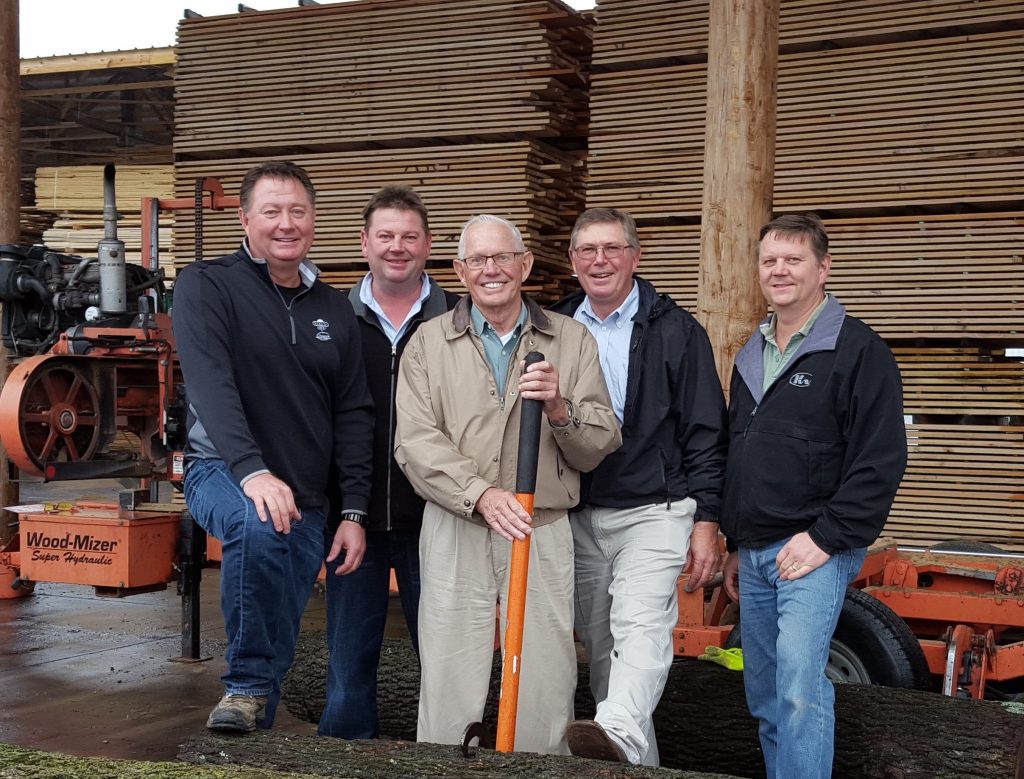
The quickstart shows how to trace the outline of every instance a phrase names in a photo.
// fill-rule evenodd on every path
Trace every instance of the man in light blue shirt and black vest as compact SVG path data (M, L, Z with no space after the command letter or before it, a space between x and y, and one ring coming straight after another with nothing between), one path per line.
M726 426L725 404L708 335L694 317L635 273L642 254L634 220L627 212L597 208L584 211L571 233L570 258L583 290L561 301L553 309L585 324L598 342L601 365L616 416L622 427L623 446L584 478L581 505L570 515L575 547L576 628L589 656L591 687L597 707L595 719L571 722L566 735L570 750L578 756L658 766L658 753L651 716L661 696L673 656L672 631L677 621L677 579L688 564L691 588L702 587L717 571L719 558L718 513L725 464Z

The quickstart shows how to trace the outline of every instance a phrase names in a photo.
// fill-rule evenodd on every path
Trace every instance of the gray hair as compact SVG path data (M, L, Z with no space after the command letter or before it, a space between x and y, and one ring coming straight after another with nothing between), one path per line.
M492 214L479 214L472 217L464 224L460 235L458 247L458 258L465 257L466 238L467 232L473 227L479 224L498 224L504 226L512 236L515 245L514 251L523 252L527 251L521 232L515 224L508 220Z
M628 246L639 249L640 243L634 218L627 212L612 208L590 208L583 212L577 220L571 232L570 239L570 248L575 249L578 236L581 231L592 224L603 223L617 223L622 227Z

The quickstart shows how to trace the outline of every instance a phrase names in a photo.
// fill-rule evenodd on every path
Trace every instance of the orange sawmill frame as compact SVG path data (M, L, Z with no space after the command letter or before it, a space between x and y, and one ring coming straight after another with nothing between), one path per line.
M965 676L965 669L970 663L969 683L961 686L958 693L981 699L987 682L1003 682L1024 678L1024 556L993 552L959 552L899 547L892 541L883 541L871 548L852 586L879 600L903 620L918 639L931 673L942 678L943 693L958 695L956 680ZM697 657L708 646L724 646L734 625L722 622L730 602L719 584L707 591L686 592L687 576L682 576L678 583L679 620L674 631L674 647L676 656Z

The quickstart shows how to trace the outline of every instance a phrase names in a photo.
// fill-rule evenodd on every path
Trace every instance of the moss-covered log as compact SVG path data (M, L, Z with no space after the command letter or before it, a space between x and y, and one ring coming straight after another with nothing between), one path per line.
M82 757L42 751L30 748L0 744L0 779L313 779L314 775L273 771L243 766L209 766L181 763L132 761ZM336 776L344 776L339 772Z
M998 776L1024 779L1024 709L1020 705L946 698L932 693L870 686L842 685L837 688L837 726L834 776L838 779L984 779ZM698 661L680 661L673 668L655 720L663 766L749 777L763 777L762 760L754 722L747 712L740 674ZM382 734L413 740L418 698L418 666L408 644L394 640L386 645L379 674ZM326 655L322 635L304 635L296 664L285 684L285 705L298 717L316 721L323 706ZM587 665L582 663L576 701L577 717L592 716L594 704L588 692ZM497 664L485 723L494 726Z
M235 737L209 733L191 738L182 748L179 759L200 765L233 765L275 770L285 770L330 777L358 777L362 779L395 779L401 777L425 777L451 779L479 779L484 776L511 779L577 779L581 776L603 779L618 777L634 779L734 779L722 774L626 766L571 757L520 753L503 754L481 749L474 758L463 758L458 747L388 740L366 741L345 741L340 739L290 736L266 731Z

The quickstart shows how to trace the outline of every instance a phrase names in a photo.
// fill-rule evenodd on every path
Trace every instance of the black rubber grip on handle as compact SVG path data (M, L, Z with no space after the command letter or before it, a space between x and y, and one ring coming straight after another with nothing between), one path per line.
M535 493L539 451L539 443L543 404L540 400L522 399L516 478L516 494L531 494ZM544 356L539 352L533 351L526 356L524 370L533 364L544 360Z

